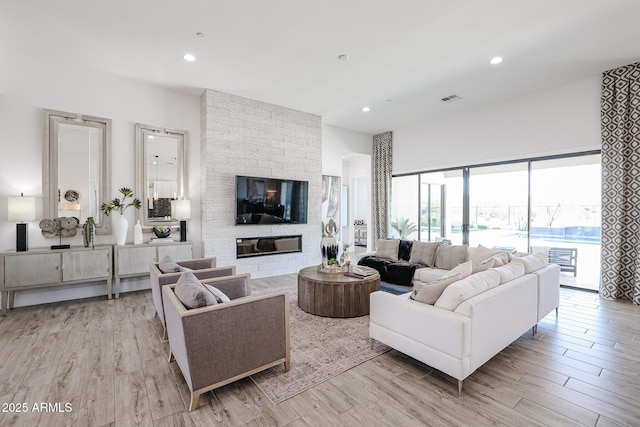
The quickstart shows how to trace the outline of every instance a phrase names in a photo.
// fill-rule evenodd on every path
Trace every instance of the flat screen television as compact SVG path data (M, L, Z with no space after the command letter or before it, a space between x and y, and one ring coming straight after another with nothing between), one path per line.
M241 176L236 176L236 225L286 224L307 224L308 195L308 181L284 179Z

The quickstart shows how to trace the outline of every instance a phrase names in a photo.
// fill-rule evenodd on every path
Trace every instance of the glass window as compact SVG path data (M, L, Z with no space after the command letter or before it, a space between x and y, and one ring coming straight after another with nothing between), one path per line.
M395 177L392 180L392 204L391 221L389 229L390 237L409 240L418 239L419 210L418 175L409 175L411 176Z
M470 209L469 240L469 245L502 248L524 252L528 250L528 163L524 162L496 166L476 167L470 169L469 194Z
M601 162L600 155L591 155L532 162L531 185L531 246L534 251L552 251L552 255L564 257L560 261L566 261L575 265L566 267L561 274L561 282L568 285L597 289L600 275L601 189Z

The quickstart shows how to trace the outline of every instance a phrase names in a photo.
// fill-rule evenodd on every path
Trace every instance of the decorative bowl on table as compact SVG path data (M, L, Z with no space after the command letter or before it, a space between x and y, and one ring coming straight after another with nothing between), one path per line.
M165 226L153 226L153 231L156 237L161 238L166 238L170 236L171 232L170 228Z

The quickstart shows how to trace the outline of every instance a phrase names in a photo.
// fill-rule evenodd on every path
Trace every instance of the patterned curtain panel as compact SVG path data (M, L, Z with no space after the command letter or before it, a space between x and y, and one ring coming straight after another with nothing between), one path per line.
M601 101L602 159L602 223L600 296L609 299L628 299L640 305L640 105L640 63L629 65L603 73Z
M388 238L388 229L390 218L390 212L392 177L392 132L386 132L373 136L372 177L373 209L373 232L374 230L373 249L377 248L377 240Z

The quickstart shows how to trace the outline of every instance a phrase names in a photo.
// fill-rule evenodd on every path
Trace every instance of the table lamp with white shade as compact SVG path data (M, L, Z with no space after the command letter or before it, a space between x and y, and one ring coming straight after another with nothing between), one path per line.
M190 218L191 213L190 204L190 200L171 200L171 214L174 219L180 220L180 241L183 242L187 241L187 235L186 220Z
M8 196L8 222L18 222L16 226L16 251L28 251L28 224L24 221L34 221L36 218L36 197L24 197L21 192L21 196Z

